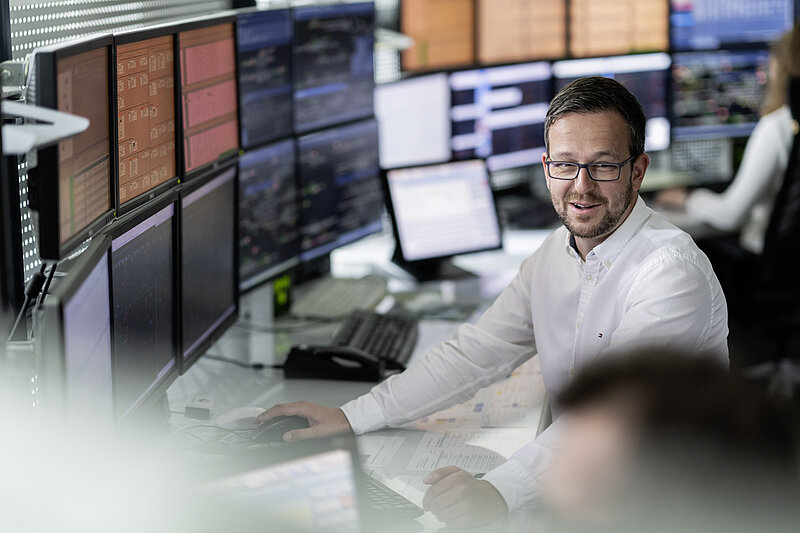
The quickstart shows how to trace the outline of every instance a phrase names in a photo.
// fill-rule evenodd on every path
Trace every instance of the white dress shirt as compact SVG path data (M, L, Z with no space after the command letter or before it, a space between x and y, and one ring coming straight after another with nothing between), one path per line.
M775 197L782 184L793 140L792 119L788 106L784 106L765 115L760 119L748 140L740 167L730 186L723 193L715 193L706 189L697 189L689 195L686 205L686 214L690 217L722 230L731 231L741 230L740 242L743 248L759 255L763 249L764 235L769 222Z
M667 347L694 353L707 352L727 363L727 310L724 296L709 262L688 235L648 208L640 197L630 215L614 233L589 253L584 262L570 244L570 235L565 227L555 230L535 253L523 262L519 274L475 324L462 325L455 338L432 349L424 358L404 371L375 386L371 391L341 407L356 434L402 424L471 398L480 388L508 376L511 370L538 353L544 381L555 418L560 414L557 398L580 366L609 353L647 347ZM558 441L558 422L512 456L508 461L485 476L503 496L510 509L537 503L539 474L547 467L552 450Z

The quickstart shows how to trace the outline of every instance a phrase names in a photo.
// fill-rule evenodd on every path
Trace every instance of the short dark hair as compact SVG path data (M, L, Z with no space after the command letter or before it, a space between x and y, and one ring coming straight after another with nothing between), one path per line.
M544 137L546 149L549 154L549 129L554 123L565 115L572 113L585 114L609 111L616 111L625 121L629 126L630 133L629 146L631 156L637 156L644 153L646 119L641 105L633 94L620 83L610 78L595 76L577 79L560 90L552 100L546 115L545 122Z
M637 448L635 462L639 479L635 492L645 523L672 523L678 515L688 523L709 513L718 518L724 514L733 526L725 531L753 531L751 520L762 521L764 512L773 513L768 519L775 524L798 519L798 438L796 414L790 405L768 397L762 390L709 358L687 356L666 350L653 350L633 354L605 357L587 365L558 397L566 412L576 412L591 406L609 405L629 420Z

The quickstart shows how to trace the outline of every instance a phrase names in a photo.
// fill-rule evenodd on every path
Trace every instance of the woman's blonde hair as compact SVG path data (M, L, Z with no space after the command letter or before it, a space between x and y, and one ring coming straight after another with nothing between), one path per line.
M762 116L776 110L786 104L787 83L790 77L800 77L800 25L796 25L793 29L786 33L771 46L771 59L776 62L776 68L770 71L771 76L768 80L765 97L761 111Z

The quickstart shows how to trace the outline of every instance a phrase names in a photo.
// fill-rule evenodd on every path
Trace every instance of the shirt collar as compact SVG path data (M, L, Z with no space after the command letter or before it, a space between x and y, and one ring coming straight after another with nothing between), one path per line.
M631 212L622 224L604 241L593 249L588 255L595 254L602 263L608 268L616 259L631 239L637 234L652 215L652 210L647 206L641 197L637 197L637 200ZM567 251L572 257L580 258L575 245L574 235L568 233L566 244Z

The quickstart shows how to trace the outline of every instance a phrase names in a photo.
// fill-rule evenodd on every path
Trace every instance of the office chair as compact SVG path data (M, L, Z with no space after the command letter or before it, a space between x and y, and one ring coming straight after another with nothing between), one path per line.
M763 254L745 259L747 267L753 267L748 275L750 279L740 279L737 286L743 293L731 295L745 305L737 305L734 317L743 327L752 327L756 333L771 340L775 344L769 360L745 370L745 376L768 380L768 390L773 394L788 398L792 397L795 386L800 385L800 365L797 358L793 360L788 350L792 339L800 339L800 278L797 266L800 256L800 77L789 80L787 97L793 120L794 138L784 179L775 201L765 236Z

